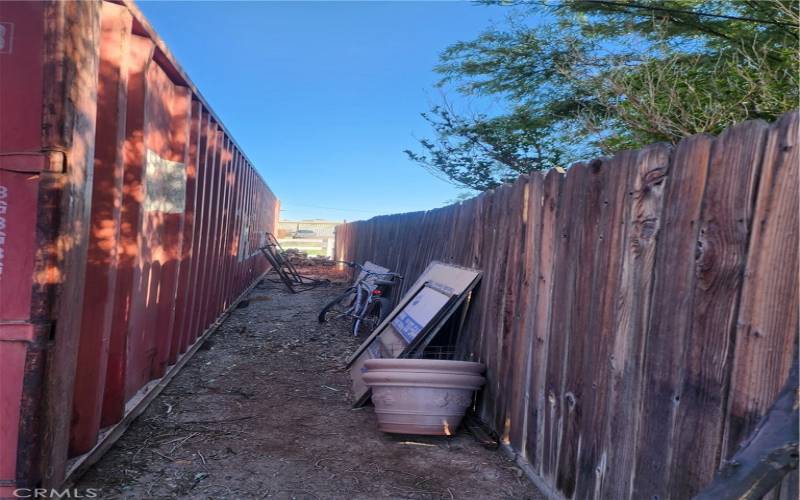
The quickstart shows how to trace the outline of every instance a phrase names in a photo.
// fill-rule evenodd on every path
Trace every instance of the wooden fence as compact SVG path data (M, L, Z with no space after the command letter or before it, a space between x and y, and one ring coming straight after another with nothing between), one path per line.
M530 174L465 202L425 212L383 216L337 226L336 259L371 260L406 276L405 285L411 284L432 259L483 269L484 273L460 347L467 356L486 363L488 381L477 409L540 487L553 495L572 499L688 499L711 480L722 459L730 457L766 411L787 378L798 333L798 113L793 111L771 126L759 120L732 127L716 138L704 135L687 138L675 147L659 144L572 166L567 173ZM770 495L796 499L796 473L793 481L786 480Z

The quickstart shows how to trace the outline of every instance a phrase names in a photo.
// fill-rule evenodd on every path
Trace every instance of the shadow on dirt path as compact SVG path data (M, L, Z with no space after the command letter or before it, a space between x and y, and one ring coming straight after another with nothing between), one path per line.
M341 369L347 356L360 343L349 335L346 323L319 325L316 320L317 311L345 287L342 282L291 296L279 285L264 281L251 292L249 305L234 312L104 458L77 483L78 489L101 488L100 498L305 499L536 499L543 498L503 452L484 449L462 429L454 438L395 436L377 432L372 407L352 410L348 375Z

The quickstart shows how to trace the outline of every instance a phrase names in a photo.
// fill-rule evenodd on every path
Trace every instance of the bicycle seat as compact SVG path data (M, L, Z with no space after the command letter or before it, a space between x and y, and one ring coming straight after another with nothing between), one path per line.
M375 280L373 283L378 286L394 286L398 284L398 282L394 280Z

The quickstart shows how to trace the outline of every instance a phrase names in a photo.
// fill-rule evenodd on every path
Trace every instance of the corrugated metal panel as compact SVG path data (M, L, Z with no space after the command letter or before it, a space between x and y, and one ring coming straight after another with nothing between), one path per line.
M85 287L82 306L83 310L76 385L83 389L74 393L70 450L73 454L89 451L97 439L107 372L113 319L115 289L117 282L117 250L119 243L120 205L119 201L123 186L123 143L125 136L125 110L127 99L127 55L130 45L132 17L124 7L106 3L102 10L99 73L103 85L98 88L97 120L105 125L97 129L95 140L95 156L92 187L92 210Z
M0 6L3 39L0 45L0 108L0 219L2 223L0 273L0 357L4 372L0 389L0 497L9 497L14 487L59 486L68 456L85 452L95 446L100 429L122 420L126 404L154 379L164 376L196 340L268 265L255 251L260 234L273 230L278 201L133 4L118 2L2 2Z

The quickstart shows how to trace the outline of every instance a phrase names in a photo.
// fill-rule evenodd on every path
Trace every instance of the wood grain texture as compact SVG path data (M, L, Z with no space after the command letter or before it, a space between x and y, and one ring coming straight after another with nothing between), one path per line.
M663 227L659 236L659 247L654 268L653 300L651 307L646 352L643 362L644 381L643 394L645 404L642 408L641 421L642 431L638 442L631 444L637 447L638 465L636 480L640 487L643 480L656 482L655 476L661 477L657 469L663 471L670 452L662 445L672 437L674 418L673 408L680 399L678 388L684 341L690 328L693 308L692 293L694 289L694 264L703 196L705 188L712 137L698 136L682 142L673 155L665 193L665 206L662 214Z
M544 429L547 404L546 387L547 360L550 341L550 326L552 315L552 296L555 279L556 246L558 242L557 231L557 221L562 199L561 195L565 176L552 169L545 178L542 199L541 245L538 277L532 284L536 289L536 301L534 315L532 322L533 336L530 376L530 399L527 436L527 446L532 465L539 474L543 476L544 448Z
M753 429L779 391L789 372L793 348L798 336L798 290L800 286L798 279L798 214L800 207L798 190L800 154L798 150L798 113L794 112L786 115L771 127L768 133L755 208L746 266L736 326L733 365L722 447L723 459L732 456L738 445Z
M720 498L734 498L744 500L755 500L770 496L775 497L780 495L781 482L789 472L796 471L798 466L798 411L800 404L800 394L798 390L798 364L797 349L794 348L794 361L788 379L773 404L755 430L731 459L723 465L711 484L694 497L698 500L712 500Z
M484 420L500 431L502 427L501 417L498 413L497 402L500 397L500 374L502 359L503 324L500 315L504 298L502 292L481 295L487 300L483 320L482 337L485 355L487 383L484 390L485 396L482 406ZM509 197L511 189L511 185L502 185L495 190L491 211L487 212L489 231L488 239L493 252L483 255L489 262L487 273L484 277L486 289L501 291L504 281L505 259L508 243L507 232L509 225L507 214Z
M525 227L524 238L521 243L520 264L522 275L518 278L519 286L518 292L519 300L515 317L517 328L514 349L517 357L513 363L511 379L509 383L513 391L510 404L511 429L509 435L509 441L512 447L517 450L522 457L527 457L527 435L530 398L530 375L534 336L535 307L537 288L535 284L538 279L541 244L541 234L543 183L544 179L542 175L535 173L528 177L521 208Z
M586 165L577 163L568 170L562 196L564 204L559 211L557 219L558 238L555 268L555 280L552 298L552 320L550 326L550 338L545 381L546 401L544 435L544 450L543 469L544 475L552 481L556 481L562 448L562 441L565 418L574 408L574 397L565 393L564 383L567 372L567 362L570 350L571 329L573 324L573 309L575 305L575 292L582 232L582 224L579 219L583 211L588 172Z
M501 410L502 433L501 440L510 445L512 429L519 426L516 414L521 414L520 405L523 399L520 372L525 369L527 350L524 346L521 313L525 306L522 288L525 281L526 258L525 254L527 223L527 208L528 176L521 176L513 183L511 195L509 199L507 217L511 223L507 233L508 237L508 245L505 262L505 273L503 291L502 323L503 327L501 386L512 388L508 391L501 391L498 406Z
M537 482L566 498L685 498L697 493L752 430L776 396L787 375L798 328L798 186L797 112L770 126L752 121L730 129L719 137L699 136L686 139L674 148L659 144L574 166L567 173L532 174L462 203L430 211L379 217L338 227L336 255L353 261L371 260L391 267L412 283L432 258L481 269L485 276L471 298L472 306L456 350L458 357L486 362L488 380L477 405L477 414L493 428ZM774 498L787 499L797 490L787 478L770 493Z
M597 497L605 473L606 457L603 448L603 440L607 422L606 402L608 395L608 378L610 374L609 355L613 344L615 307L621 273L622 253L624 246L624 219L629 170L620 158L600 160L602 164L595 167L600 175L601 189L596 211L597 229L596 237L590 249L593 253L591 262L587 262L593 269L591 289L592 297L587 306L587 329L584 344L586 361L581 368L583 372L581 406L583 414L580 424L581 451L578 457L575 499Z
M595 258L599 254L597 246L603 209L604 192L608 185L606 177L607 169L599 159L581 167L583 179L580 208L572 211L570 225L576 228L577 237L570 244L574 246L575 284L572 293L569 316L571 320L569 328L562 333L568 338L561 392L563 419L561 429L558 471L556 486L567 497L572 498L576 491L578 467L578 457L587 436L581 435L581 428L587 415L586 401L591 399L591 385L597 359L594 351L598 350L597 335L591 316L596 297L596 292L604 286L603 268L595 265ZM576 172L570 171L568 177Z
M611 372L608 403L609 421L604 449L607 456L608 470L599 496L607 498L629 498L636 464L635 444L639 429L639 416L642 410L642 362L645 349L656 247L656 238L660 229L664 186L668 170L669 150L665 145L653 145L638 152L627 161L631 168L626 209L625 245L622 258L621 278L615 317L615 334L611 357Z
M715 140L712 146L694 261L694 289L691 296L692 305L691 322L682 348L680 366L672 371L680 376L672 394L662 392L651 398L654 402L663 402L673 417L674 425L658 427L671 429L672 434L666 441L671 443L666 459L659 457L650 462L655 468L653 475L641 483L644 492L665 497L679 498L692 496L713 478L717 466L729 379L733 336L744 268L757 179L759 171L767 125L755 120L730 129ZM647 359L665 357L661 351L658 357L650 355Z

